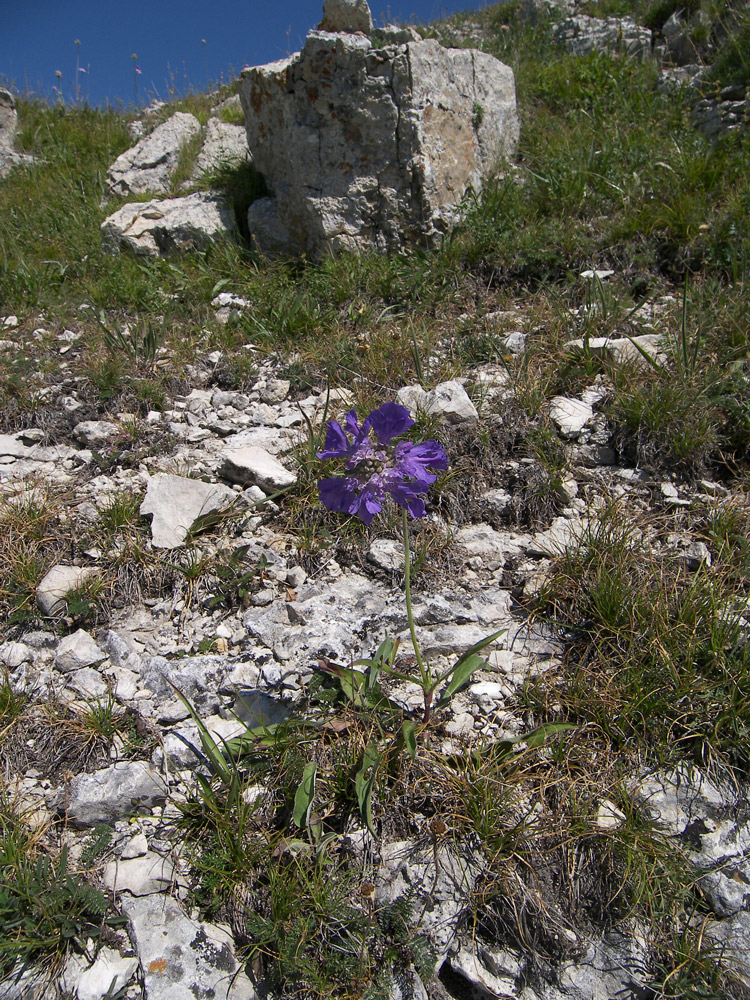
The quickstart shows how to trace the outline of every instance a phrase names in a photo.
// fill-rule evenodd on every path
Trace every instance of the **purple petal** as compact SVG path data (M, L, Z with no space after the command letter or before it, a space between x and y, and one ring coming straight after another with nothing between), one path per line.
M358 423L356 410L352 409L346 413L344 422L347 430L350 434L356 438L360 433L360 428Z
M387 445L394 438L411 428L415 422L412 418L408 409L394 402L388 402L370 413L365 422L371 426L381 444Z
M431 469L444 470L448 468L447 456L442 446L432 439L416 445L410 442L402 442L396 447L394 455L396 461L395 466L401 474L412 477L423 483L431 483L435 481L436 476L427 470Z
M360 493L355 502L356 506L350 512L356 514L364 523L369 525L372 521L375 514L379 513L382 509L382 504L378 498L370 491L366 489Z
M348 456L350 449L349 442L343 430L337 421L333 420L328 423L324 447L322 451L316 453L318 458L324 459L329 458L343 458Z
M399 506L406 509L413 518L420 518L425 516L426 512L424 501L421 497L417 495L417 492L426 492L426 487L422 491L418 484L409 484L394 482L387 487L388 491Z
M357 481L351 478L331 477L320 480L318 484L321 503L329 510L348 513L353 513L357 505L357 497L356 493Z

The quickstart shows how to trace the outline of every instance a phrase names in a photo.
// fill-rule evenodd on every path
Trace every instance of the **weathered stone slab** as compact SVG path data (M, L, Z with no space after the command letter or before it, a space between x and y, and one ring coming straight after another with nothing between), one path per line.
M66 805L66 814L69 821L75 826L81 827L92 826L98 823L111 823L140 811L149 810L155 805L164 803L167 793L167 788L159 773L144 762L120 762L91 774L83 773L76 776L71 782Z
M249 979L239 970L230 935L214 925L190 920L175 899L164 895L133 898L125 894L122 899L122 909L128 919L130 935L140 962L145 990L145 1000L183 1000L187 997L210 997L214 1000L255 1000L256 994Z
M199 517L228 507L236 498L236 494L223 484L212 484L160 472L149 480L146 495L140 507L140 514L153 514L151 528L153 543L156 547L170 549L181 546L189 530Z
M221 196L205 192L197 192L186 197L127 204L104 220L101 226L103 248L111 253L126 248L138 255L164 256L178 251L203 248L214 240L233 236L235 229L234 216Z

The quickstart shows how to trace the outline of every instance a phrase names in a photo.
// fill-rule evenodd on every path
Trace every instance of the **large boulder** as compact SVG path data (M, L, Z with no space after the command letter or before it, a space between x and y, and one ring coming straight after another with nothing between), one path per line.
M199 121L189 113L177 112L117 158L107 171L107 179L110 194L124 197L149 193L169 193L172 174L178 163L183 148L202 133Z
M111 253L126 248L139 255L165 256L175 251L204 248L208 243L221 238L234 236L235 220L232 211L221 196L207 192L198 192L184 197L126 204L106 219L101 226L103 248Z
M513 153L519 136L513 70L483 52L470 49L445 49L432 39L376 48L363 33L310 31L302 51L285 60L244 70L239 85L251 155L275 196L251 204L248 216L250 232L263 249L318 255L329 249L399 248L406 242L434 243L456 220L459 203L470 187L478 191L502 157Z

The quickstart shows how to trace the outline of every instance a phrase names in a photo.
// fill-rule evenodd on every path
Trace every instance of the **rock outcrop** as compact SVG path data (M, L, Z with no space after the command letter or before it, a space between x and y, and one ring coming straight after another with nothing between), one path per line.
M248 142L254 162L275 195L252 203L248 216L250 232L263 249L317 255L327 250L401 247L406 242L434 243L457 220L458 206L469 188L478 189L496 168L499 159L514 152L518 134L513 70L485 53L471 49L445 49L432 39L376 48L364 33L311 31L302 50L291 58L244 71L238 88L245 114Z

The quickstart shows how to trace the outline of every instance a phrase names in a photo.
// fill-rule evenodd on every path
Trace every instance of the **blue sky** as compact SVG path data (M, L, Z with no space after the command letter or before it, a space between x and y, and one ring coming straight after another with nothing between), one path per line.
M179 95L189 89L203 91L209 82L226 82L245 66L272 61L298 49L307 31L321 21L323 0L243 0L124 0L0 0L0 84L11 85L16 91L54 100L57 96L53 88L61 86L65 101L77 99L94 104L127 105L156 97L167 99L171 88ZM425 23L459 10L474 9L479 0L372 0L371 7L376 26L390 20L404 23Z

